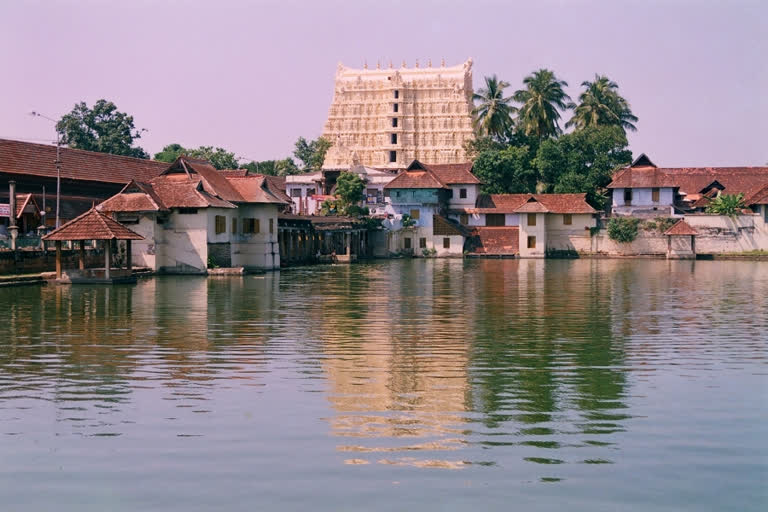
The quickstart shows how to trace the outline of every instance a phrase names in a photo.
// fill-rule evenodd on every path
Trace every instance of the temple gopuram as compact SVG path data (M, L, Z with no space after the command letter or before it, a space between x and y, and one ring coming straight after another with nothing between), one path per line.
M417 62L414 68L408 68L404 62L400 69L393 68L390 61L388 69L377 65L375 69L352 69L339 64L336 72L334 97L323 134L333 145L327 152L324 164L324 169L346 169L355 164L380 168L404 168L414 160L436 164L460 163L466 161L464 143L473 137L472 118L472 59L462 64L446 68L444 60L439 67L432 67L431 61L423 68Z

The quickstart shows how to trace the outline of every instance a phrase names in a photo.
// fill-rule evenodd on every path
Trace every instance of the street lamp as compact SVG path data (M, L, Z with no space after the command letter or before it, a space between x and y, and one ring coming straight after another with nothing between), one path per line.
M57 174L56 201L56 209L55 228L60 227L60 189L61 167L60 153L61 139L61 132L56 128L57 137L56 156L56 160L55 162ZM33 111L29 114L34 117L39 117L52 122L56 125L57 121L38 112Z

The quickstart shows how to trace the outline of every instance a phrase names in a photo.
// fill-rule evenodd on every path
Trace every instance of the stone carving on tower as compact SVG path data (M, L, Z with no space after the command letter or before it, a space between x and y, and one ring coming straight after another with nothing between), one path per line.
M382 68L377 64L376 69L353 69L338 63L335 79L334 97L322 135L334 144L327 152L323 167L327 169L348 169L356 163L371 167L403 168L416 158L426 164L457 163L466 161L464 143L474 137L472 125L472 58L459 65L447 68L442 60L440 68L432 68L430 59L427 67L407 68L404 61L401 69Z

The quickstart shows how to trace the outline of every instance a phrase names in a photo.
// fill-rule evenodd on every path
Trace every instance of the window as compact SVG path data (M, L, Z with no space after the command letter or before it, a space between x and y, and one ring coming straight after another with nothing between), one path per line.
M390 163L393 163L397 161L397 152L395 151L390 151L389 154L389 159Z
M290 190L290 196L293 197L301 197L301 189L299 188L294 188Z
M530 249L535 249L536 247L536 237L534 236L528 236L527 239L527 248Z
M505 226L505 214L486 214L486 226Z
M420 217L420 210L418 209L414 209L410 210L410 217L415 220L418 220Z
M391 138L391 144L397 144L397 134L393 133L390 138Z
M536 226L536 214L534 213L528 213L527 216L527 225L530 226Z
M392 127L398 127L398 118L392 118Z
M272 234L274 233L274 220L275 219L271 218L269 220L269 233Z
M181 214L197 214L197 208L179 208L178 213Z
M449 189L447 192L447 196L450 200L451 199L454 197L454 191L453 189Z
M243 220L243 234L254 234L260 232L260 219L247 218Z
M426 238L423 237L419 239L419 247L423 249L427 247L427 242Z
M224 233L226 230L226 217L217 215L216 217L215 215L215 233L218 234Z
M404 249L411 249L411 239L410 237L406 237L405 239L404 237Z
M316 191L315 192L315 188L308 188L307 191L306 195L309 196L315 195Z
M466 199L467 197L467 189L465 188L461 188L459 192L460 192L459 197L462 199Z
M399 90L394 90L394 98L397 99L399 98Z
M631 205L632 197L632 189L628 188L624 188L624 203L627 205Z
M450 249L450 238L446 237L444 237L443 240L443 248L448 249Z
M460 224L464 225L468 225L468 215L466 214L461 214L460 217Z
M232 219L231 228L231 232L232 234L236 234L237 232L237 219L235 218Z
M652 188L652 202L657 203L660 201L660 189L658 188Z
M397 113L398 111L399 113L399 105L398 103L394 103L393 106L393 112Z
M563 214L563 224L566 225L572 225L572 214Z

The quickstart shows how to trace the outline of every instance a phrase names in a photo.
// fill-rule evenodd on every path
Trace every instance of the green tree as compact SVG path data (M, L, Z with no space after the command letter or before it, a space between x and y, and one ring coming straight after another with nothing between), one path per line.
M499 140L505 139L512 130L513 121L511 116L515 109L510 104L512 97L504 97L504 91L510 84L504 81L500 81L494 74L492 77L485 77L485 88L481 88L473 96L473 100L479 104L473 109L473 120L476 132L480 136L486 136L492 139Z
M161 152L155 154L155 160L166 162L173 162L180 156L184 155L193 158L205 160L209 162L217 169L238 169L238 160L235 154L219 147L215 148L211 146L201 146L196 149L191 149L185 148L179 144L174 143L165 146Z
M177 143L173 143L165 146L162 150L154 155L154 159L158 161L172 163L180 156L187 153L188 150L184 148L184 147Z
M604 189L610 182L614 171L629 164L632 158L625 132L618 125L617 126L591 127L563 135L558 138L543 141L537 152L536 163L539 173L539 178L548 192L563 193L587 193L587 199L595 207L599 209L604 207L606 199Z
M564 126L569 127L573 126L576 130L594 126L601 126L612 125L621 126L624 130L637 131L634 123L639 120L632 112L627 100L618 94L618 85L606 76L595 75L595 81L584 81L581 85L586 89L579 95L579 104L575 107L573 116Z
M267 160L265 161L258 161L260 162L253 161L240 165L240 169L248 169L252 173L256 174L271 175L277 175L276 160Z
M279 176L283 176L297 174L301 173L301 171L290 157L275 162L275 175Z
M744 194L726 194L720 193L710 202L706 209L706 212L718 215L736 216L742 214L742 210L747 207L744 203Z
M104 99L100 99L90 109L84 101L76 104L71 112L65 115L58 121L56 128L63 136L63 142L73 148L146 159L150 156L140 147L133 145L136 140L140 138L142 130L137 130L134 125L133 117L125 113L118 111L115 104Z
M351 208L358 205L361 201L365 184L358 174L349 172L341 172L336 182L336 195L338 196L340 204L340 211L349 212Z
M513 99L521 104L518 110L516 122L517 128L525 134L541 140L559 135L561 131L559 121L561 116L560 112L574 107L563 88L567 86L567 82L558 79L552 71L545 69L541 69L534 72L523 80L525 88L517 91L513 94Z
M538 173L532 161L533 154L527 146L510 146L501 150L487 150L478 154L474 161L473 172L483 183L482 192L495 194L510 193L535 193Z
M317 171L321 169L325 158L325 154L331 145L330 141L322 137L308 142L304 137L299 137L295 144L294 156L302 163L302 169L305 171Z
M607 228L607 232L610 239L620 243L630 243L635 240L638 234L640 221L639 219L628 217L612 217L608 223Z

